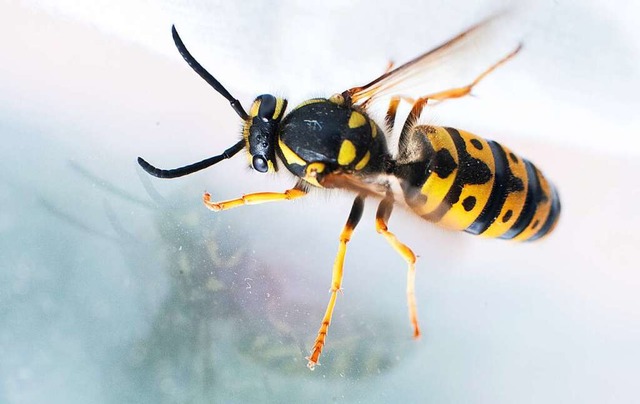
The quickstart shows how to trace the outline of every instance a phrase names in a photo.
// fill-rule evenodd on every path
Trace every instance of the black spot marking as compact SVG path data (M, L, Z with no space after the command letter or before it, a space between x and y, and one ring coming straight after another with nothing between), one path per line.
M527 176L529 180L525 202L522 210L515 222L508 231L498 238L502 239L512 239L522 232L531 222L540 203L542 191L537 174L537 170L534 165L525 159L524 162Z
M522 179L515 176L509 165L505 151L501 145L494 141L487 141L493 154L495 165L495 176L496 176L491 194L482 212L474 222L465 231L474 234L479 234L487 230L497 218L502 209L507 198L511 193L524 191L524 183ZM501 219L506 223L510 219L513 212L506 218ZM518 159L513 153L509 153L509 157Z
M549 201L549 198L547 194L543 191L541 191L541 196L540 203L543 204Z
M476 203L476 198L473 196L469 196L463 200L462 204L465 210L465 211L469 212L470 211L475 207Z
M433 168L436 173L440 178L444 179L448 177L457 167L454 159L449 150L445 149L440 149L436 154L433 164Z
M509 155L510 158L513 162L517 164L518 163L518 159L516 155L514 153L510 152Z
M483 149L483 145L482 144L479 140L475 139L471 139L471 143L477 150L481 150Z
M521 178L516 177L511 170L508 170L507 188L506 186L507 193L519 192L524 190L523 182Z
M517 192L524 190L524 183L523 183L521 178L516 177L510 169L509 171L509 176L507 186L507 191L508 193Z
M508 194L515 192L519 192L524 190L523 182L521 178L515 176L511 170L508 164L505 164L506 174L506 181L507 183L506 190ZM509 153L510 158L517 161L517 157L513 153ZM502 148L502 146L499 147Z
M513 212L512 210L508 210L503 216L502 218L502 222L504 223L508 222L511 218L513 214Z
M537 167L534 166L536 178L540 184L540 189L539 194L540 192L539 198L539 202L537 202L541 205L545 204L549 201L549 197L546 193L542 187L542 182L541 178L544 179L544 177Z
M536 228L539 224L539 220L536 220L533 224L531 228L532 230L536 229Z
M481 160L473 157L468 153L464 139L460 135L459 131L453 128L445 128L452 140L457 150L459 162L458 170L453 184L441 204L432 212L423 216L426 220L437 222L441 220L444 215L459 201L462 190L466 185L478 185L487 183L494 177L488 165Z
M495 220L502 209L508 193L506 189L508 175L507 170L509 169L508 164L504 150L499 144L493 141L488 141L489 146L494 160L495 174L495 178L491 192L487 202L479 216L476 219L465 231L474 234L479 234L485 231Z
M552 188L552 201L550 211L546 220L538 232L528 239L527 241L533 241L538 239L542 237L551 231L558 220L560 213L561 209L561 205L559 196L555 187L551 186Z

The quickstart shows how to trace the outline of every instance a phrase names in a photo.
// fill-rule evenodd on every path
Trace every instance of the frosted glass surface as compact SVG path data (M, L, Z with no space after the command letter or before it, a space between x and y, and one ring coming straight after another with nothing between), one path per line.
M370 200L347 252L344 283L320 366L312 373L304 365L326 305L339 233L351 206L352 194L318 192L303 200L210 213L200 202L204 190L221 200L256 191L281 191L294 184L291 175L263 175L249 170L243 156L183 179L158 180L143 173L134 160L140 155L162 167L175 167L217 154L238 140L240 122L227 103L190 70L172 46L170 27L175 22L192 53L247 107L256 94L271 93L289 98L291 104L363 84L383 71L389 59L404 62L503 6L492 2L414 2L371 5L367 2L281 3L275 6L250 2L81 2L1 2L0 51L0 403L235 402L422 402L443 403L634 402L640 365L639 184L640 129L636 88L640 88L640 34L633 18L640 10L633 4L542 2L517 16L525 31L524 50L515 60L486 79L470 97L428 110L425 121L458 127L498 141L536 163L558 187L564 207L560 223L554 234L542 242L521 245L442 231L399 209L393 213L389 227L419 255L416 291L423 338L413 342L406 312L404 263L374 230L375 203Z

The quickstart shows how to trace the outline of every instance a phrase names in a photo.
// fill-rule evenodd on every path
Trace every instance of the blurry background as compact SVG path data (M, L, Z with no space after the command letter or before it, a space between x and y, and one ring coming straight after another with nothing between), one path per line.
M304 362L325 308L338 237L353 196L336 192L290 203L269 204L214 214L201 205L204 189L220 200L255 191L287 189L293 182L289 175L267 176L249 171L242 156L180 180L166 181L149 178L134 162L139 154L161 167L181 166L218 153L236 141L241 122L225 101L190 70L174 48L169 27L175 23L190 51L247 107L257 94L272 93L289 98L291 105L313 96L324 96L366 82L380 74L390 59L400 64L509 4L491 1L365 2L279 3L198 1L4 1L0 3L0 199L0 403L305 401L314 402L634 402L640 365L639 181L640 133L637 92L640 87L640 31L635 19L640 10L632 1L545 1L518 8L499 39L521 36L526 46L519 56L482 82L470 97L429 109L425 121L466 129L504 144L537 164L558 185L564 207L558 230L542 242L521 245L444 232L397 209L389 227L418 254L417 297L424 338L412 342L405 304L405 264L374 230L375 204L370 203L349 247L345 265L344 296L340 296L321 366L309 373Z

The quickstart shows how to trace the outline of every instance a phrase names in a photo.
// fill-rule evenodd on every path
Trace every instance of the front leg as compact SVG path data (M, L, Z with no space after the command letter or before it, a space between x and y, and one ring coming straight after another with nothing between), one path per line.
M302 182L298 182L294 187L281 193L275 192L263 192L247 194L235 199L217 202L212 202L210 194L206 192L203 196L203 202L211 211L219 211L226 210L240 206L247 205L261 204L262 203L298 199L308 194L306 188Z

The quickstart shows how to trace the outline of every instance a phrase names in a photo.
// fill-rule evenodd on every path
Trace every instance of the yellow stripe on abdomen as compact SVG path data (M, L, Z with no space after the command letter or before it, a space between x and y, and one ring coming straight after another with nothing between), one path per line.
M445 129L441 127L426 126L424 127L418 127L414 130L424 129L424 133L432 146L436 156L441 155L448 155L450 158L449 164L453 164L451 169L439 170L437 166L438 161L431 162L430 174L420 191L423 196L427 198L426 203L421 206L412 206L413 210L418 214L422 216L433 212L440 206L453 184L457 175L458 165L458 154L453 141Z
M498 237L502 235L513 226L523 210L527 194L528 180L524 160L516 155L507 148L496 143L496 146L501 148L506 161L508 169L504 176L504 191L506 194L503 204L498 213L493 215L492 221L487 229L480 236L492 238ZM499 198L499 195L494 195L493 197Z
M560 201L556 191L535 166L494 141L486 140L470 133L451 128L424 126L416 126L401 144L396 175L400 178L405 200L412 210L423 218L446 228L464 231L485 237L520 240L533 240L542 237L553 229L560 213Z
M523 231L513 238L513 240L520 241L524 241L535 235L546 221L550 213L554 195L552 192L552 188L548 181L540 172L536 167L535 172L539 182L542 193L542 198L539 202L533 217L527 226Z
M463 143L455 143L459 146L458 151L459 156L466 156L461 160L478 161L484 163L488 169L490 175L486 177L486 181L482 180L478 181L473 181L474 174L465 172L476 168L472 166L468 166L464 161L458 169L458 176L464 175L468 179L465 181L460 181L462 188L457 200L442 218L438 224L451 229L458 230L463 230L473 223L483 210L491 196L491 192L493 187L495 167L494 160L491 150L487 141L468 132L462 131L458 131Z

